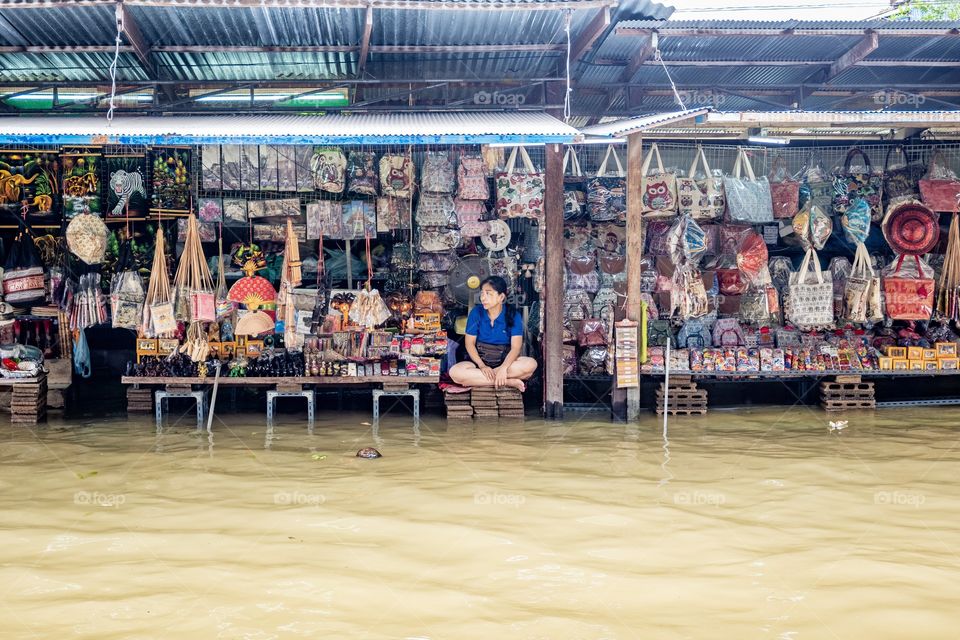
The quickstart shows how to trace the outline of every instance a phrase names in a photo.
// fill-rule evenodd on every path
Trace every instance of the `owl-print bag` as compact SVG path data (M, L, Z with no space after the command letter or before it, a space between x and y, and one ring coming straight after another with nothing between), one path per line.
M701 145L697 145L697 150L686 178L677 177L678 207L681 216L689 216L696 220L709 220L721 217L725 209L725 201L722 178L713 175ZM700 180L696 179L698 166L702 161L704 179Z
M677 187L675 174L664 169L657 143L652 143L641 168L642 215L646 218L671 217L677 214ZM655 154L658 166L654 172L650 174L650 167Z

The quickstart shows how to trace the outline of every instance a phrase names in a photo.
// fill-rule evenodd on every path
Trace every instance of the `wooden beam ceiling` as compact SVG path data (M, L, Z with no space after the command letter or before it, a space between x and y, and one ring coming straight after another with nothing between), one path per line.
M825 80L831 80L844 71L863 61L867 56L878 48L879 42L879 37L876 32L872 32L865 35L861 41L846 52L841 57L831 64ZM960 61L956 64L960 67Z
M603 7L571 44L571 61L576 61L580 59L589 51L600 36L606 31L610 24L611 18L610 7Z

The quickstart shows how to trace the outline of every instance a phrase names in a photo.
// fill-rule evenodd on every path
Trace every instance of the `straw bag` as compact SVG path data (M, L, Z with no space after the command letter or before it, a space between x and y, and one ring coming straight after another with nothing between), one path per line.
M176 299L178 308L187 307L187 318L192 322L211 322L216 320L216 304L213 283L200 240L197 218L191 214L187 220L187 233L183 251L174 280L176 287ZM184 315L181 309L177 315ZM182 302L186 297L186 303Z
M900 255L885 271L883 278L883 287L886 310L886 316L893 320L929 320L933 311L935 300L935 282L933 278L933 271L928 265L925 270L923 261L917 256L912 256L914 263L909 263L904 270L904 255Z
M748 157L743 149L739 148L732 175L723 177L724 189L727 201L727 212L729 221L750 224L756 224L774 222L773 207L770 185L766 177L759 177L755 175ZM746 176L741 178L741 171L745 171Z
M790 178L787 172L786 164L782 156L777 155L772 165L768 178L770 185L774 219L792 218L797 212L799 207L799 198L800 183Z
M960 195L960 180L945 162L941 151L935 148L931 156L927 172L919 182L919 188L923 201L930 209L940 212L953 212Z
M379 166L381 193L385 196L391 196L401 198L410 198L413 192L414 174L414 167L410 154L387 154L380 157Z
M455 178L454 168L447 152L428 152L425 157L421 174L421 191L435 193L452 194L454 190Z
M810 330L829 326L833 324L833 283L830 271L822 271L816 251L811 248L807 252L799 270L791 275L789 287L790 303L787 316L792 324L803 330Z
M641 167L641 187L642 215L647 218L664 217L671 217L677 213L677 192L676 177L673 172L668 172L664 169L657 143L652 143ZM654 173L650 174L650 165L655 154L657 162L657 167Z
M852 148L848 153L842 167L834 177L833 186L834 190L833 203L833 208L836 213L843 214L859 197L870 203L872 220L879 221L883 215L882 203L883 181L882 173L874 173L869 157L859 148ZM851 162L855 156L861 156L866 170L860 173L851 169Z
M708 163L702 146L697 144L697 149L686 178L676 177L678 204L678 211L681 216L688 215L697 220L711 220L722 216L726 207L722 178L713 175ZM697 167L702 161L705 178L701 180L696 179Z
M595 177L588 182L587 189L587 207L590 219L594 222L604 222L625 219L626 211L626 174L620 159L612 145L608 145L607 151ZM611 155L616 165L616 171L612 176L608 176L608 166Z
M140 334L147 337L168 336L176 332L177 328L173 305L171 301L171 291L166 261L165 248L165 241L162 228L157 233L153 260L140 328Z
M461 157L457 171L458 197L463 200L477 200L484 201L490 198L489 186L485 170L485 163L483 157L478 154L466 154Z
M536 170L525 148L521 146L514 148L510 155L504 172L498 174L496 180L497 202L497 215L501 218L527 217L539 220L543 218L544 192L544 184L543 175ZM516 171L516 163L518 152L523 161L525 172Z
M70 251L86 264L100 264L105 256L107 245L107 240L109 233L105 224L101 218L88 213L84 213L74 217L69 224L66 232L67 244Z

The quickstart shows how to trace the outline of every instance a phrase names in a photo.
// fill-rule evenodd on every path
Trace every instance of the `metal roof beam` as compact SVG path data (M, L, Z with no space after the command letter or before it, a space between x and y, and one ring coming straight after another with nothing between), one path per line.
M113 53L115 49L115 45L76 45L54 46L45 45L41 46L30 45L16 46L0 46L0 54L7 53L26 53L49 54L95 53ZM120 53L131 53L135 52L135 47L121 44Z
M253 85L259 88L290 88L301 89L343 85L355 85L382 86L422 85L440 83L454 83L473 86L500 87L516 86L518 82L529 83L548 82L552 81L565 82L565 77L535 77L504 80L475 78L434 78L430 79L418 78L409 79L401 78L381 80L377 79L335 78L324 80L277 80L269 79L244 81L230 80L124 80L123 84L127 86L137 85L152 86L174 85L185 88L210 89L227 87L231 89L241 88ZM62 87L102 87L110 81L94 80L75 81L64 80L43 82L43 88ZM2 80L0 87L21 87L34 85L36 81L16 80Z
M864 36L860 42L851 48L830 66L826 79L828 81L834 78L844 71L863 61L869 55L878 48L879 42L879 38L877 32L871 32Z
M572 43L571 48L571 61L576 61L583 57L592 47L600 36L604 33L610 24L611 18L610 7L603 7L600 11L588 24Z
M373 25L373 9L372 5L368 5L365 10L363 31L359 48L357 73L358 77L364 74L370 51L370 43Z
M776 67L805 66L828 66L836 64L836 61L826 60L662 60L665 65L677 67L742 67L747 66L751 67L764 66ZM960 60L916 60L885 59L881 60L861 60L853 62L851 66L888 67L960 67ZM628 66L631 61L608 59L596 59L592 64L600 66ZM660 62L652 60L644 60L640 66L660 66Z
M623 36L648 36L657 32L660 36L681 37L773 37L796 36L862 36L874 31L885 38L894 37L960 36L960 27L950 28L911 27L907 28L892 27L888 28L859 28L853 27L813 29L768 27L770 28L745 28L699 27L692 28L663 26L654 28L620 27L615 28L615 34Z
M537 43L531 44L461 45L368 45L368 53L391 54L483 53L518 52L563 52L566 48L564 44ZM362 52L362 46L346 45L253 46L171 45L157 45L150 50L157 53L296 53L341 53ZM106 46L89 47L91 50L112 52L112 47ZM33 47L42 51L45 47Z
M499 0L464 2L446 2L442 0L324 0L320 3L316 0L119 0L128 6L167 7L220 7L227 8L250 7L263 8L364 9L369 5L377 9L396 10L509 11L551 11L559 9L586 10L617 6L619 0L554 0L539 2L514 2L510 0ZM118 0L0 0L0 9L23 9L78 8L94 6L115 5Z

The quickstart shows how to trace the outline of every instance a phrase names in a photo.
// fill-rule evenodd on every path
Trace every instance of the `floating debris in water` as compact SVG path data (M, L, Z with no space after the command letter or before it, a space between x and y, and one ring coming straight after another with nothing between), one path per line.
M372 447L364 447L357 451L356 457L371 459L382 457L382 454L376 449Z
M328 456L315 453L310 457L314 460L318 461L326 459L326 457Z
M848 421L829 421L829 431L840 431L848 426Z
M83 473L79 472L75 472L76 477L81 480L98 475L98 471L89 471L91 472Z

